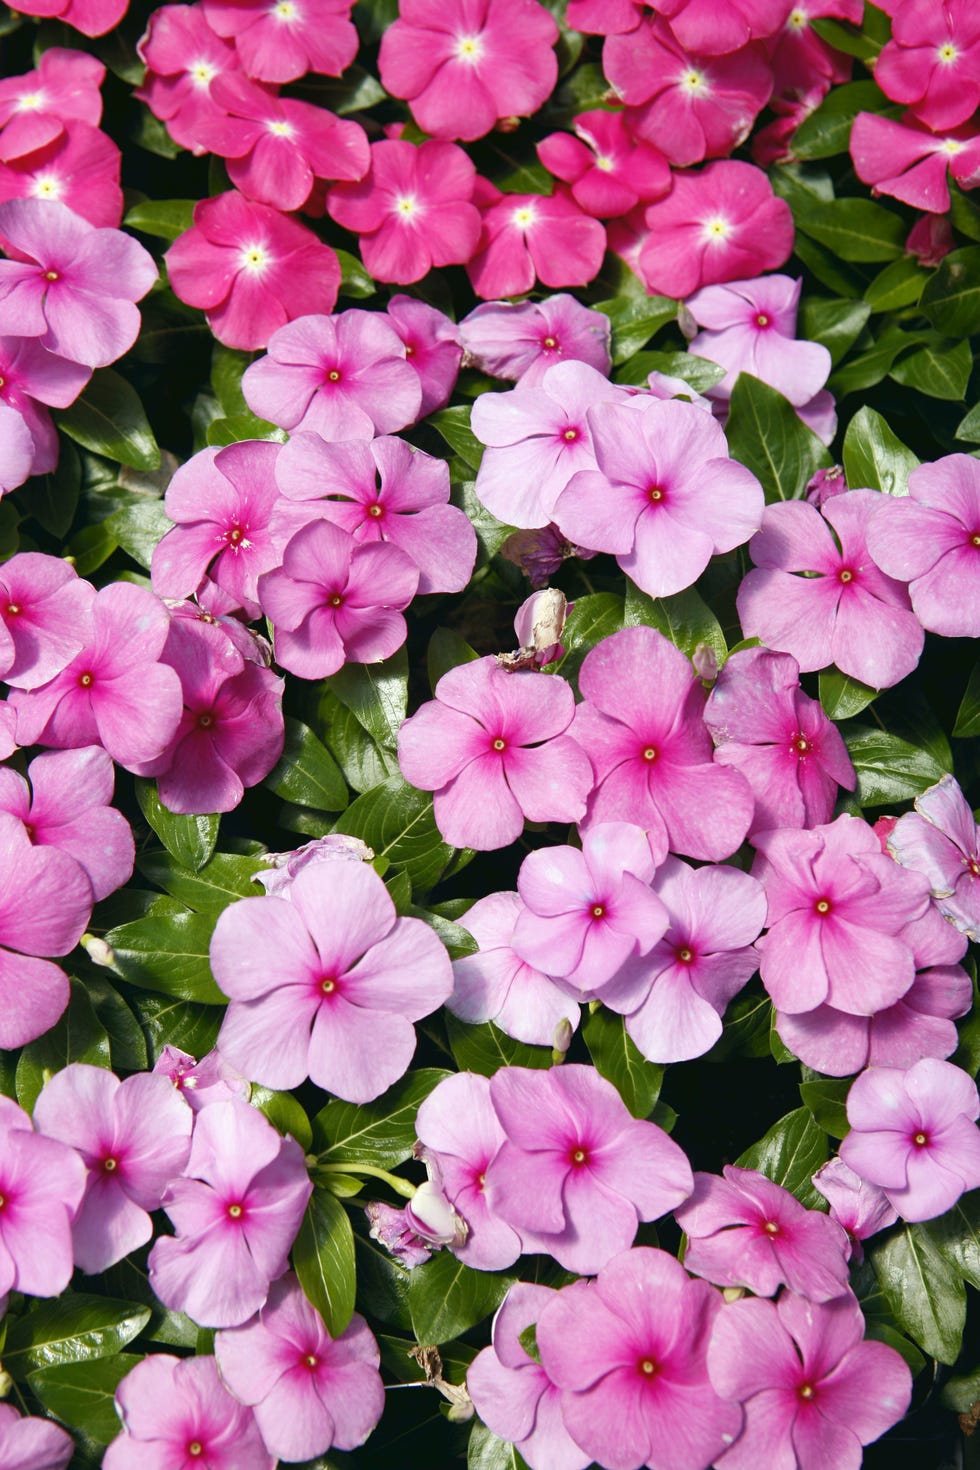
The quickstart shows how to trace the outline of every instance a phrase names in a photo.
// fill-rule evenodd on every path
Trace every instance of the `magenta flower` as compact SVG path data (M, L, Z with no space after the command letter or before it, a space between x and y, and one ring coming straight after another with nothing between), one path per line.
M490 1081L490 1097L506 1137L486 1171L486 1187L490 1209L521 1233L524 1252L549 1252L565 1269L592 1275L632 1244L640 1221L655 1220L676 1207L691 1194L694 1179L683 1151L656 1124L632 1118L615 1087L591 1067L568 1063L546 1072L516 1067L501 1068Z
M610 346L611 330L608 316L579 304L570 294L558 294L536 302L490 302L477 307L459 323L459 334L469 362L490 375L522 383L524 387L539 387L548 368L563 360L580 360L606 377L611 369Z
M298 432L280 452L276 473L283 495L345 530L360 546L383 542L402 550L419 568L418 594L461 591L468 584L476 558L477 544L474 529L464 512L449 504L450 480L447 462L411 448L404 440L391 436L340 444L326 444L317 434Z
M949 774L914 800L915 812L900 817L887 838L887 850L903 867L925 875L940 913L970 939L980 939L980 832L971 809L955 779Z
M980 637L980 594L977 590L977 570L980 566L980 466L971 456L957 453L916 468L910 476L908 497L878 497L867 527L868 549L884 573L909 583L908 591L916 617L926 630L948 637Z
M176 524L154 548L152 563L153 589L160 597L186 598L196 593L206 574L252 617L258 616L257 577L278 564L279 558L269 527L280 498L274 474L280 445L261 441L246 441L221 448L204 448L177 469L167 488L164 502L168 517Z
M407 284L420 280L434 267L467 263L475 252L481 229L480 213L471 201L476 177L475 167L462 149L450 143L428 141L418 145L399 140L385 140L370 146L370 170L360 183L338 183L329 192L326 205L333 220L360 236L361 256L369 273L378 280Z
M200 137L202 125L223 117L222 109L211 95L210 83L223 74L240 70L240 61L233 44L219 36L206 21L201 5L167 4L152 11L146 31L137 45L137 52L147 68L144 80L133 96L147 104L153 114L166 123L168 132L177 144L199 154L206 152Z
M233 191L200 202L195 206L193 227L177 238L165 255L170 283L180 300L206 311L207 321L218 340L230 347L249 350L265 347L278 329L311 311L333 309L341 276L336 254L303 225L264 204L256 203Z
M203 1356L181 1359L166 1353L149 1355L127 1374L116 1389L116 1404L125 1429L106 1449L103 1461L104 1470L149 1470L149 1466L171 1466L186 1470L202 1466L209 1470L274 1470L277 1461L264 1445L253 1411L234 1398L219 1378L215 1357Z
M980 103L980 19L969 0L945 0L941 6L920 4L895 8L890 38L875 61L875 79L888 98L909 105L913 114L930 129L941 130L968 121Z
M432 930L419 919L397 917L392 901L375 870L358 862L308 866L293 880L288 901L271 897L243 899L222 912L211 941L211 964L217 982L231 999L218 1040L219 1049L245 1074L270 1087L291 1089L307 1078L348 1101L366 1102L381 1094L405 1073L415 1049L414 1021L438 1009L452 991L450 959Z
M209 1052L198 1061L190 1054L168 1044L163 1047L152 1069L153 1073L166 1077L194 1113L213 1102L226 1101L236 1097L248 1098L249 1083L235 1071L217 1049Z
M102 1272L151 1239L153 1230L149 1212L158 1209L166 1187L187 1163L191 1144L193 1113L166 1079L138 1073L121 1082L113 1073L96 1066L72 1062L46 1082L35 1104L34 1117L39 1131L76 1149L88 1168L85 1194L73 1226L74 1261L88 1274Z
M269 355L250 365L242 379L243 392L252 411L289 430L303 429L315 431L328 442L365 438L402 429L418 417L422 390L418 375L406 359L404 343L382 313L352 309L331 317L322 315L306 316L274 334L269 341Z
M103 35L114 28L126 12L126 0L25 0L22 13L58 18L87 36L94 37Z
M31 1296L55 1297L65 1290L71 1278L73 1266L71 1227L85 1191L86 1170L74 1149L34 1131L29 1116L10 1099L0 1096L0 1198L0 1303L5 1306L8 1293L15 1290ZM34 1470L33 1462L25 1462L22 1470ZM0 1452L6 1447L0 1426ZM22 1043L2 1041L4 1048Z
M592 766L577 742L567 734L575 709L571 687L560 677L529 671L508 673L490 656L450 670L437 682L435 697L400 727L397 758L406 780L420 789L434 791L435 821L444 839L453 846L491 850L509 845L521 835L525 820L575 822L583 816L592 781Z
M491 1101L489 1078L463 1071L441 1080L420 1106L417 1114L416 1129L423 1159L430 1170L437 1173L445 1196L469 1229L463 1241L453 1247L453 1253L476 1270L499 1270L514 1264L523 1249L520 1235L496 1213L487 1192L486 1172L505 1140L505 1134Z
M711 390L714 397L729 398L739 373L743 371L776 388L795 405L804 405L823 388L831 368L830 352L822 344L796 340L796 323L802 280L780 275L769 275L756 280L736 281L724 286L706 286L685 304L702 330L691 340L689 351L726 367L726 377Z
M20 1416L12 1405L0 1403L0 1462L9 1470L66 1470L75 1450L74 1441L66 1430L46 1419Z
M647 207L645 220L649 235L639 254L638 267L648 291L686 298L705 285L755 277L782 265L791 253L795 231L789 205L774 196L766 173L747 163L727 160L712 163L697 173L676 175L670 196Z
M714 554L726 552L747 541L759 529L765 507L763 489L752 473L730 458L723 430L709 415L686 401L636 397L626 404L599 405L588 417L597 469L579 471L569 480L554 503L553 518L568 540L615 554L619 565L641 589L655 597L670 596L694 584Z
M887 1198L903 1219L914 1221L930 1220L951 1208L964 1192L980 1186L980 1134L974 1122L980 1112L976 1085L969 1075L947 1062L927 1056L907 1070L878 1066L861 1073L848 1093L847 1112L851 1130L840 1146L840 1157L862 1178L882 1187Z
M219 35L233 39L243 67L250 77L269 83L295 81L310 71L329 76L341 76L357 55L357 33L350 19L351 0L304 0L303 4L283 9L276 5L256 5L247 0L205 0L202 8L209 24Z
M786 9L785 0L657 0L657 11L667 19L681 44L693 51L713 55L727 54L750 41L768 38L775 34L784 22Z
M169 629L170 617L160 600L140 586L119 582L100 589L91 605L91 617L84 629L85 647L63 671L37 690L12 690L9 701L17 711L19 744L40 743L65 749L100 743L120 765L129 766L156 759L174 736L182 706L179 677L174 670L159 662Z
M950 209L950 199L947 170L964 189L974 188L980 173L980 142L971 123L937 133L911 117L901 121L861 112L855 120L849 144L856 173L863 182L871 185L873 194L894 197L919 209L939 213Z
M911 608L905 587L880 570L867 547L868 530L882 497L871 490L852 490L825 502L821 511L801 500L766 507L761 531L753 538L749 550L756 568L743 579L736 602L745 637L758 636L768 647L793 655L803 673L835 664L842 672L876 688L889 687L904 678L918 663L925 636Z
M756 648L734 652L726 662L704 708L704 720L716 744L715 761L741 771L755 796L755 813L749 833L782 827L811 827L831 821L839 787L852 791L856 784L855 772L837 727L826 717L818 701L807 697L800 688L798 667L791 656Z
M591 1458L574 1443L562 1421L559 1391L542 1366L527 1353L520 1340L521 1334L538 1320L547 1304L557 1296L553 1288L518 1281L511 1288L493 1320L492 1345L480 1352L467 1370L466 1385L480 1418L495 1435L513 1444L531 1470L586 1470Z
M849 1242L842 1228L820 1211L806 1209L789 1191L749 1169L726 1165L722 1177L696 1172L693 1196L674 1213L678 1223L688 1236L685 1264L687 1269L719 1286L747 1288L760 1296L773 1296L782 1283L814 1303L838 1297L847 1290Z
M0 335L0 404L18 413L29 431L34 448L29 473L38 475L52 472L58 464L59 440L46 405L65 408L74 401L91 376L91 369L66 360L48 351L32 338ZM11 468L22 465L21 451L27 448L16 429L21 448L7 447Z
M595 783L587 817L590 824L622 820L634 822L648 830L654 850L668 849L697 858L719 861L739 848L751 823L754 804L749 785L739 772L712 763L711 741L701 717L706 693L688 659L657 630L632 626L605 639L585 657L578 681L584 701L577 709L572 733L594 763Z
M548 136L537 145L538 158L552 174L570 185L572 198L588 214L603 219L625 214L641 203L648 203L667 194L671 186L671 171L663 152L664 139L645 140L628 129L624 114L598 110L581 113L573 119L574 134L558 133ZM640 33L635 31L630 37L631 44L637 40ZM608 50L603 54L608 75Z
M34 552L21 552L12 557L0 568L0 676L10 686L29 689L41 686L63 670L84 645L80 630L95 594L90 584L79 578L72 567L63 559Z
M846 1231L850 1239L851 1259L860 1263L864 1258L861 1242L896 1222L899 1216L879 1187L863 1180L838 1157L822 1165L812 1177L813 1187L828 1201L830 1217Z
M99 89L107 69L96 57L75 49L53 46L42 52L35 69L0 81L0 124L9 134L11 124L38 124L44 131L40 134L45 141L61 132L63 119L76 118L98 128L102 114L102 101Z
M273 1284L268 1300L254 1320L216 1335L215 1352L223 1381L240 1402L253 1408L262 1439L273 1454L290 1461L307 1460L326 1453L331 1447L349 1451L363 1444L381 1417L384 1401L377 1343L363 1318L355 1313L347 1329L336 1339L331 1338L316 1310L307 1301L294 1275L288 1275Z
M149 1275L153 1290L165 1306L189 1314L200 1326L235 1327L250 1318L267 1300L270 1284L287 1270L288 1256L312 1190L301 1148L291 1137L282 1138L260 1112L240 1099L210 1104L196 1116L190 1156L183 1177L172 1180L161 1202L176 1228L176 1236L160 1236L149 1256Z
M418 416L424 418L448 403L457 379L463 352L457 325L442 312L424 302L406 295L397 294L388 302L387 317L404 346L406 359L418 374L422 390L422 400Z
M484 210L480 241L466 269L475 294L484 299L519 295L532 290L536 281L550 288L587 285L598 274L606 246L604 226L582 211L571 196L559 187L552 196L503 194L484 180L478 198Z
M743 1404L746 1425L737 1442L718 1461L719 1470L758 1470L758 1466L834 1466L836 1470L857 1470L862 1462L861 1447L877 1439L906 1413L911 1397L911 1373L897 1350L879 1341L863 1341L865 1323L858 1301L850 1294L819 1305L786 1291L776 1303L758 1300L740 1301L724 1308L715 1320L708 1352L708 1370L715 1392Z
M0 401L0 497L22 485L32 472L35 456L34 440L27 422L18 411Z
M379 58L382 85L393 96L407 100L414 119L423 131L438 138L473 140L487 134L499 119L530 115L538 110L553 90L559 69L553 48L560 32L548 10L534 0L482 0L475 6L463 0L402 0L398 19L384 30Z
M121 155L118 147L107 134L82 121L68 120L54 140L14 156L15 139L4 137L4 161L0 162L0 201L37 199L41 203L57 202L94 227L115 228L120 224L123 210L123 197L120 185ZM131 247L137 244L128 237L123 237ZM111 274L102 278L111 280Z
M561 1390L561 1417L574 1442L599 1463L622 1470L638 1470L645 1465L669 1466L671 1470L705 1470L740 1433L742 1408L717 1396L708 1379L706 1357L711 1324L722 1307L722 1296L705 1282L691 1280L681 1265L664 1251L643 1247L624 1252L608 1263L588 1289L574 1283L544 1307L535 1332L544 1372Z
M97 229L65 205L38 198L12 200L0 206L0 235L17 258L0 261L0 301L7 333L39 339L39 345L60 356L89 367L102 366L115 360L131 347L140 329L140 314L135 304L156 281L158 272L150 254L131 237L115 229Z
M403 550L385 543L364 545L325 518L306 525L290 538L282 554L282 566L264 574L259 580L259 600L274 629L277 661L287 670L305 679L320 679L336 672L347 662L371 663L388 657L404 643L408 631L402 613L418 589L418 568Z

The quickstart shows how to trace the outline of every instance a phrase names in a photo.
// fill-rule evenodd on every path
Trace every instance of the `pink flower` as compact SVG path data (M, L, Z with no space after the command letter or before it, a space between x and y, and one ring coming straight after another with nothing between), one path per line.
M433 931L419 919L398 917L384 885L369 865L342 862L307 867L293 880L288 901L272 897L244 899L225 910L218 920L211 943L211 963L216 979L231 1001L219 1037L218 1046L233 1064L264 1085L283 1089L296 1086L307 1077L347 1101L366 1102L381 1094L405 1073L415 1049L414 1022L444 1003L452 988L451 961Z
M0 677L12 687L37 688L62 671L81 648L84 640L79 631L95 593L90 584L79 578L72 567L63 559L34 552L21 552L6 561L0 570Z
M71 1227L85 1191L86 1170L76 1151L64 1144L35 1132L27 1114L10 1099L0 1096L0 1194L5 1202L0 1213L0 1302L5 1304L8 1292L16 1290L31 1296L55 1297L65 1290L71 1278L73 1266ZM7 1449L5 1430L0 1420L0 1455ZM22 1044L2 1037L3 1048ZM25 1461L21 1470L35 1470L34 1461Z
M893 15L892 36L877 58L874 67L875 79L888 98L909 105L918 119L931 129L940 130L968 121L980 102L980 24L975 8L966 0L945 0L941 5L921 3L897 7Z
M21 1417L12 1405L0 1403L0 1461L10 1470L66 1470L75 1450L74 1442L66 1430L48 1420L32 1417Z
M68 120L54 140L20 151L29 141L19 132L11 136L6 129L0 140L0 201L35 197L42 202L59 202L96 227L117 227L122 219L123 198L120 186L121 153L107 134L82 121Z
M546 1072L514 1067L501 1068L490 1081L490 1096L506 1137L485 1174L490 1209L521 1233L524 1251L546 1251L567 1269L593 1275L633 1242L640 1221L654 1220L678 1206L690 1193L694 1183L686 1155L657 1125L632 1118L614 1086L589 1066L568 1063Z
M269 355L252 364L243 375L243 392L252 411L289 430L304 429L317 432L328 442L368 438L402 429L417 419L421 404L421 384L417 373L407 361L404 343L383 314L352 309L334 316L308 315L277 331L269 340Z
M182 302L206 310L208 323L218 340L230 347L249 350L265 347L277 329L313 310L333 309L340 281L340 269L335 253L303 225L262 204L254 203L234 191L198 203L194 210L194 225L174 242L165 256L171 285Z
M121 1082L114 1074L100 1067L72 1062L46 1082L35 1104L34 1116L39 1131L77 1149L87 1167L86 1191L72 1229L75 1261L88 1275L103 1271L151 1239L153 1230L149 1212L159 1208L166 1185L183 1170L189 1156L193 1114L165 1079L139 1073Z
M554 502L553 517L563 534L571 541L616 554L617 563L638 586L654 597L670 596L693 585L715 554L729 551L749 540L761 525L765 503L762 488L752 473L730 458L723 430L704 412L684 401L636 397L624 405L603 404L589 411L588 419L597 469L580 471L571 477Z
M384 1389L378 1368L380 1360L377 1344L364 1319L355 1313L347 1329L336 1339L331 1338L316 1310L307 1302L295 1276L289 1274L273 1285L267 1302L253 1321L217 1334L215 1352L223 1381L239 1401L253 1407L259 1429L270 1452L292 1462L324 1455L331 1447L349 1451L364 1443L380 1419L384 1405Z
M980 939L980 829L975 822L972 810L954 778L947 774L914 801L915 812L901 816L887 835L885 850L903 867L925 875L938 911L969 939Z
M702 289L685 304L702 330L692 339L689 351L726 367L726 377L712 389L712 396L729 399L739 373L744 371L775 387L795 405L804 405L823 388L831 368L830 352L822 344L795 340L797 313L802 280L774 274L757 280L733 282L726 286L712 286Z
M735 651L726 662L708 698L703 717L716 745L715 761L738 769L747 779L755 797L755 813L749 833L782 827L811 827L831 821L839 787L853 791L857 778L838 729L825 715L818 701L805 695L799 685L799 669L791 656L759 648Z
M180 1359L166 1353L149 1355L127 1374L116 1389L116 1404L125 1428L104 1453L104 1470L146 1470L153 1464L185 1467L206 1466L208 1470L274 1470L276 1460L265 1447L252 1410L239 1403L221 1382L214 1357L202 1356Z
M711 1324L722 1307L722 1296L705 1282L691 1280L681 1265L664 1251L643 1247L622 1253L610 1261L588 1288L573 1283L543 1308L535 1334L544 1371L561 1390L561 1417L574 1442L599 1463L622 1470L638 1470L645 1465L660 1465L675 1470L705 1470L738 1435L743 1418L740 1406L719 1399L708 1380L706 1358Z
M35 444L28 424L18 411L0 402L0 496L20 486L31 474L35 456Z
M850 148L855 170L862 182L870 184L874 195L888 195L921 210L940 213L950 208L947 170L964 189L971 189L980 181L980 139L972 125L968 124L937 134L911 117L903 122L862 112L855 120L851 133Z
M53 140L61 134L65 119L78 119L98 128L102 113L102 101L99 89L105 75L105 67L95 57L76 50L53 46L42 53L36 69L0 81L0 125L4 130L4 149L10 148L10 156L19 156L25 151Z
M406 780L420 789L434 791L435 821L444 839L453 846L492 850L509 845L521 835L525 820L574 822L582 818L592 782L592 767L577 742L566 734L575 710L571 687L560 677L530 671L507 673L490 657L452 669L438 681L434 698L402 725L398 739L398 760Z
M484 207L482 231L477 249L466 268L475 294L484 299L519 295L534 289L536 279L547 287L585 286L598 274L606 246L604 226L581 210L569 194L559 189L551 196L503 194L487 183L479 200Z
M671 185L671 171L662 151L664 141L658 138L656 147L631 133L622 114L596 110L580 114L573 120L575 136L565 133L550 134L537 145L538 156L549 172L570 185L573 198L586 213L600 219L626 214L640 203L648 203L668 193ZM636 42L639 32L630 35L630 43Z
M168 1044L163 1047L153 1067L153 1073L166 1077L194 1113L213 1102L226 1101L238 1096L248 1099L249 1083L237 1073L216 1049L208 1052L198 1063L192 1055Z
M373 850L357 838L338 833L313 840L287 853L265 853L260 859L272 869L268 872L255 872L252 881L260 884L268 895L289 899L291 887L296 878L305 868L323 863L340 861L371 862L375 855Z
M582 32L601 35L618 34L633 30L640 24L646 0L568 0L567 23L571 28Z
M850 1294L819 1305L786 1291L776 1303L758 1300L740 1301L724 1308L715 1320L708 1352L708 1368L715 1391L744 1405L746 1425L737 1443L718 1460L719 1470L756 1470L760 1466L831 1466L856 1470L862 1462L861 1447L875 1440L905 1415L911 1396L911 1373L897 1350L879 1341L863 1341L864 1319L858 1301Z
M563 360L579 360L606 377L611 369L610 347L611 327L607 315L583 306L570 294L558 294L536 302L490 302L477 307L459 323L459 334L469 363L492 376L522 383L524 387L539 387L548 368Z
M831 1218L844 1228L851 1240L851 1260L859 1262L864 1259L861 1242L896 1222L899 1216L880 1188L863 1180L838 1157L822 1165L812 1177L812 1185L829 1202Z
M447 462L411 448L404 440L387 436L368 441L327 444L316 434L299 432L282 448L275 472L286 499L299 503L294 508L324 517L350 534L358 545L388 544L402 551L419 568L418 594L459 591L467 587L478 551L475 533L465 513L450 504L450 480Z
M25 0L22 10L25 14L57 18L89 37L101 36L113 29L126 13L127 0Z
M842 1295L848 1288L848 1240L842 1228L820 1211L806 1209L789 1191L749 1169L726 1165L722 1177L696 1172L693 1196L674 1213L678 1223L688 1236L685 1264L687 1269L719 1286L747 1288L760 1296L773 1296L782 1283L812 1302L823 1302Z
M644 218L649 235L639 251L638 268L648 290L679 298L688 296L704 285L754 277L781 266L791 253L794 236L793 216L786 202L774 196L766 173L744 162L718 160L696 173L677 174L669 197L648 207Z
M596 784L588 807L588 824L626 820L646 828L655 851L666 849L714 862L729 856L740 846L751 823L754 802L747 782L738 772L712 763L711 741L701 717L706 694L689 660L656 629L630 627L603 640L584 660L578 682L584 701L577 709L572 733L593 761Z
M980 1185L980 1132L974 1124L980 1110L976 1085L970 1076L946 1061L926 1057L907 1070L885 1067L870 1068L858 1077L848 1093L847 1112L851 1130L840 1146L840 1157L862 1178L882 1187L887 1198L905 1221L926 1221L947 1212L963 1193Z
M211 95L210 83L223 74L238 71L240 63L233 44L219 37L206 20L201 6L193 4L162 5L151 13L147 29L136 48L147 69L143 84L134 91L134 96L148 105L152 113L167 124L167 130L176 143L199 154L206 151L200 137L202 124L220 119L223 115L222 109Z
M327 206L332 219L361 237L360 248L365 267L376 279L405 285L422 279L431 268L469 262L476 249L481 227L480 213L471 201L476 175L475 167L463 150L450 143L429 141L417 146L397 139L372 144L369 174L359 183L338 183L328 193Z
M917 665L925 639L902 584L881 572L867 546L869 525L883 497L877 491L853 490L825 502L821 510L799 501L767 506L761 529L750 544L750 555L757 568L743 579L736 602L744 636L757 636L770 648L793 655L803 673L835 664L842 672L876 688L891 687Z
M546 1305L558 1295L552 1288L519 1281L512 1286L493 1320L492 1344L477 1355L467 1371L466 1383L479 1416L495 1435L513 1444L531 1470L585 1470L591 1459L575 1444L561 1420L560 1393L542 1366L529 1355L520 1341L521 1334L537 1322Z
M847 81L851 74L851 61L818 35L812 24L813 20L829 18L844 20L860 27L863 19L863 0L808 0L805 5L794 5L781 28L768 38L767 49L774 74L776 98L789 100L821 98L830 87Z
M11 259L0 261L0 298L6 331L39 340L39 345L64 358L91 367L107 365L130 349L140 329L140 314L135 304L157 280L157 269L150 255L132 238L116 229L97 229L62 204L26 198L0 205L0 231Z
M916 468L909 477L909 496L900 498L878 497L867 529L868 549L885 574L908 582L912 608L924 629L949 637L980 637L980 594L977 589L977 569L980 565L980 466L967 454L954 454Z
M728 54L752 40L766 39L775 34L783 23L786 15L786 0L656 0L656 10L666 18L681 44L693 51L713 55Z
M910 231L905 244L905 254L915 256L922 267L931 268L938 266L942 259L956 247L951 223L944 214L927 214L920 217Z
M255 0L205 0L202 8L211 27L221 36L233 38L243 67L249 76L264 82L287 82L296 80L310 71L329 76L340 76L356 57L358 44L357 33L350 19L352 0L307 0L287 6Z
M381 81L387 92L409 102L412 115L421 129L437 138L472 140L487 134L499 119L532 114L540 108L555 86L559 69L553 48L559 34L555 20L537 0L481 0L475 5L462 0L402 0L398 19L384 31L379 58Z
M405 347L405 357L418 374L422 390L422 401L418 413L420 420L448 403L456 382L463 353L457 325L442 312L410 296L397 294L388 302L387 317Z
M200 1326L225 1327L242 1324L267 1301L270 1285L288 1268L288 1256L312 1190L301 1148L291 1137L282 1138L257 1109L238 1099L208 1105L196 1117L189 1160L183 1177L172 1180L161 1203L175 1225L176 1235L159 1237L148 1258L151 1287L165 1306L188 1313Z
M33 461L28 472L38 475L52 472L57 467L59 452L58 436L45 405L67 407L74 401L91 376L91 370L47 351L34 338L15 336L0 336L0 403L18 413L28 430L33 445ZM18 430L14 430L20 440L21 450L27 450ZM0 277L5 262L0 261Z

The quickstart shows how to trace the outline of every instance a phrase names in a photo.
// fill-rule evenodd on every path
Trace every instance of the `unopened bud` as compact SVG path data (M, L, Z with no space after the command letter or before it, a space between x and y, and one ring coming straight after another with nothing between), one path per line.
M713 683L717 678L719 669L717 654L712 647L701 642L696 647L692 656L692 663L699 677L706 683Z
M11 1375L7 1371L0 1368L0 1400L7 1398L14 1386L14 1381Z
M80 942L82 946L86 951L92 963L102 967L115 968L115 955L113 949L100 937L87 933L82 935Z
M740 1287L727 1287L722 1289L722 1294L726 1303L731 1304L743 1298L746 1294L745 1289Z
M553 1065L559 1065L563 1062L571 1044L573 1029L569 1020L564 1017L557 1024L554 1031L552 1057Z

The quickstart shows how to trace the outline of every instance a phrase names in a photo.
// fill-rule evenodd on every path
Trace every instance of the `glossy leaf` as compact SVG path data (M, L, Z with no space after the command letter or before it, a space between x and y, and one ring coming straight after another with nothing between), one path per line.
M69 408L55 411L56 423L67 435L85 448L116 462L144 470L154 470L160 467L161 455L140 398L129 382L111 368L103 368L96 371L87 385Z
M869 488L900 496L908 494L908 475L919 466L919 460L894 433L884 418L866 405L856 413L848 425L843 444L843 466L849 488Z
M882 806L911 799L938 781L946 769L932 754L884 731L871 727L860 726L845 732L845 741L858 778L857 797L862 807Z
M951 337L962 338L968 337L980 330L980 246L970 246L947 253L924 288L920 302L921 310L939 331Z
M581 1031L594 1065L599 1074L615 1086L626 1106L635 1118L648 1119L659 1097L665 1068L645 1059L626 1030L624 1018L601 1007L589 1014Z
M356 1278L353 1232L348 1214L337 1198L327 1190L315 1188L306 1210L293 1249L293 1264L306 1297L320 1314L331 1336L336 1338L347 1328L354 1310Z
M184 866L196 870L203 867L214 851L220 822L220 815L183 816L172 813L161 803L155 783L138 778L136 782L136 796L143 816L174 858Z
M960 1273L945 1259L923 1225L900 1223L882 1242L870 1244L868 1254L885 1296L897 1322L927 1354L942 1363L952 1364L959 1354L966 1314L966 1292Z
M451 1074L441 1069L427 1068L409 1073L374 1102L359 1106L337 1099L331 1100L313 1120L313 1145L320 1156L320 1163L352 1163L360 1161L390 1170L411 1157L416 1138L416 1118L419 1106L438 1083Z
M49 1412L63 1422L83 1431L99 1444L107 1444L123 1429L115 1406L114 1395L119 1382L142 1361L141 1355L120 1353L114 1356L76 1363L69 1363L33 1372L28 1379L30 1389Z
M798 417L791 404L774 388L743 372L736 381L726 431L731 455L754 473L763 486L767 503L802 498L808 482L818 468L831 466L831 456L819 439Z
M502 1066L519 1066L547 1070L553 1063L551 1048L527 1045L508 1036L491 1023L470 1026L448 1013L446 1020L451 1050L460 1070L468 1070L491 1078Z
M437 1344L451 1340L491 1315L501 1303L514 1278L503 1274L476 1271L466 1266L445 1249L411 1272L408 1287L408 1303L416 1339L423 1344Z
M808 1108L801 1107L783 1117L755 1144L743 1153L736 1161L739 1167L752 1168L786 1188L809 1208L820 1208L823 1199L811 1184L812 1174L830 1157L826 1133L814 1121Z
M628 581L624 615L624 627L642 625L656 628L690 659L698 648L705 645L714 652L720 665L725 661L728 651L724 635L717 618L693 586L670 597L654 599Z
M137 1336L150 1319L150 1308L136 1303L69 1291L55 1300L32 1302L27 1312L10 1323L4 1353L4 1366L17 1375L32 1370L109 1357L117 1353Z
M287 718L285 743L282 757L263 783L275 794L288 801L321 811L340 812L346 807L348 799L347 787L340 768L324 745L308 727L295 719Z
M225 1004L226 998L212 977L209 962L209 945L216 917L214 913L172 912L155 912L135 922L110 930L104 937L113 950L115 967L123 978L132 984L182 999L213 1004Z

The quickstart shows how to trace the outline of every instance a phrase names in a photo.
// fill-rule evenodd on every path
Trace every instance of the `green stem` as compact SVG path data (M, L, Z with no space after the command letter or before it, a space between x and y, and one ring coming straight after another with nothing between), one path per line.
M373 1177L384 1182L397 1193L407 1199L413 1198L418 1186L387 1171L366 1163L356 1162L348 1163L323 1163L317 1166L317 1172L329 1174L333 1173Z

